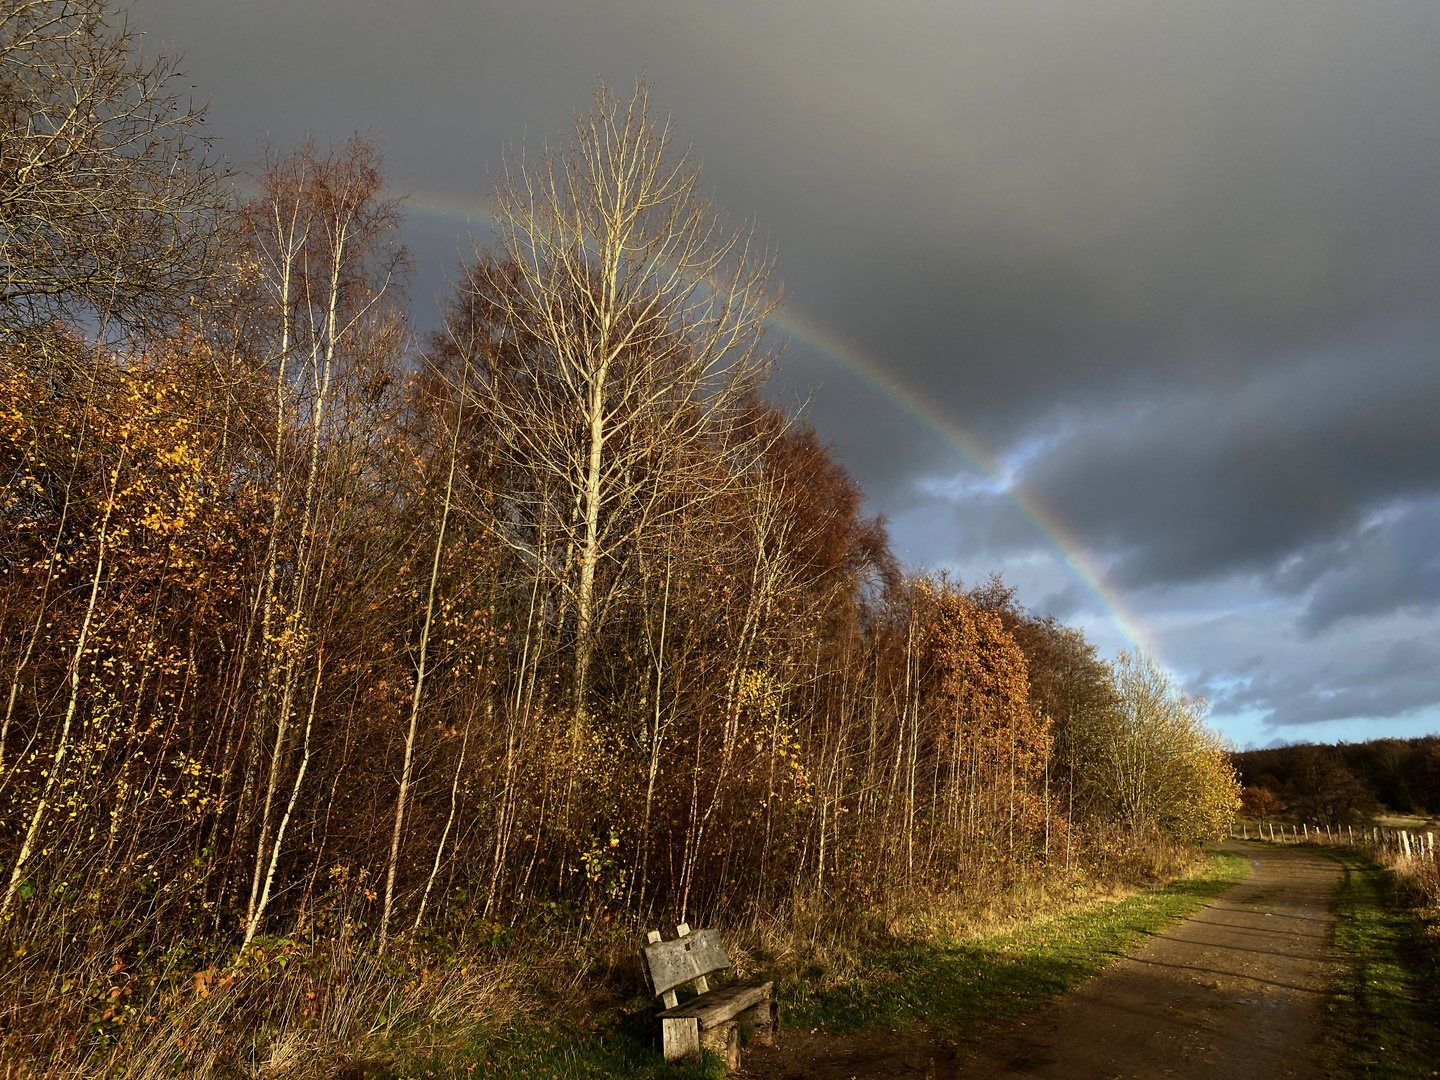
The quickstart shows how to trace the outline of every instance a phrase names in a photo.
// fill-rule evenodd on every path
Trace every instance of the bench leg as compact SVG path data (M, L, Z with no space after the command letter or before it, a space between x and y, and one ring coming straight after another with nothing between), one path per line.
M740 1063L740 1047L739 1026L736 1021L729 1021L706 1030L700 1036L700 1043L704 1048L712 1050L725 1058L728 1072L738 1068Z
M776 1043L778 1032L778 1007L775 1001L760 1003L742 1012L737 1019L743 1033L750 1044L758 1046L771 1046Z
M694 1018L680 1018L676 1019L664 1018L662 1022L663 1046L665 1060L671 1062L699 1058L701 1047L698 1020Z

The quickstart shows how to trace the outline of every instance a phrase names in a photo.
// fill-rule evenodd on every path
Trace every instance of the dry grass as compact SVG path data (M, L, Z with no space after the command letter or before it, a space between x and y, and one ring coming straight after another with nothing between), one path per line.
M1397 895L1419 921L1423 939L1428 944L1429 962L1433 971L1440 972L1440 860L1435 856L1425 855L1407 859L1402 855L1387 852L1381 861L1394 876Z
M1397 829L1418 830L1434 829L1440 826L1440 820L1432 816L1386 812L1375 816L1375 823L1387 828Z
M1132 896L1163 881L1180 876L1201 857L1194 847L1158 839L1126 847L1103 835L1087 838L1084 859L1074 858L1071 867L1039 864L1003 867L997 872L970 880L963 888L948 892L914 892L869 905L839 903L834 898L798 898L781 907L751 912L725 931L737 978L763 973L783 978L799 971L817 988L842 985L865 969L865 957L877 951L941 936L963 941L990 938L1045 919L1096 908Z
M276 939L246 952L226 966L189 970L133 971L114 963L102 978L83 986L69 978L36 994L25 977L5 981L3 1060L7 1078L94 1078L124 1076L136 1080L159 1080L179 1075L300 1080L384 1074L398 1058L441 1054L483 1020L505 1024L522 1007L511 964L501 961L475 965L448 961L431 968L419 954L384 958L340 948L332 943L308 944Z

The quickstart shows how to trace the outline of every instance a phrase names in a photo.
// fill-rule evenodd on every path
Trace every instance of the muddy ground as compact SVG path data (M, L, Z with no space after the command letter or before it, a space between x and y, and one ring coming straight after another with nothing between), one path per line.
M1073 1080L1174 1077L1183 1080L1315 1076L1324 997L1332 976L1328 948L1331 904L1341 870L1335 862L1302 850L1239 846L1252 862L1252 874L1209 906L1051 1004L993 1029L973 1044L952 1047L927 1028L904 1033L868 1032L839 1036L786 1031L778 1048L748 1050L739 1076L749 1080L860 1080L877 1077L1051 1078Z

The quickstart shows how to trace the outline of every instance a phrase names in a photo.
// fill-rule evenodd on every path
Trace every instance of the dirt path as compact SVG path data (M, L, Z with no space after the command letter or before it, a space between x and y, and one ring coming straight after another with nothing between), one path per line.
M1315 1076L1324 995L1331 973L1328 955L1329 909L1341 869L1334 862L1298 849L1245 847L1253 873L1211 906L1159 936L1054 1003L994 1029L975 1047L953 1054L931 1033L862 1033L841 1038L787 1031L780 1047L747 1054L745 1074L758 1080L860 1080L867 1077L1065 1078L1069 1080L1170 1077L1186 1080Z

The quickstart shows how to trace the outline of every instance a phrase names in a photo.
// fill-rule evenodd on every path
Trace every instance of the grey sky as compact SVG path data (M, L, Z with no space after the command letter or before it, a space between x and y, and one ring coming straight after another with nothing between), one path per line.
M1440 5L1426 2L962 2L479 3L456 0L136 0L132 18L150 37L181 50L230 157L251 162L265 137L284 148L306 133L336 143L358 129L381 136L396 189L413 194L407 238L421 260L412 302L425 323L506 145L562 134L601 74L623 89L643 67L705 166L708 189L733 217L753 217L778 244L790 308L993 450L1017 485L1061 525L1170 667L1215 702L1217 725L1240 742L1440 730L1440 461L1436 283L1440 281ZM776 389L783 396L813 392L812 419L892 521L897 551L911 563L950 567L970 578L1000 568L1030 602L1080 623L1108 650L1124 641L1104 608L994 480L833 358L797 339Z

